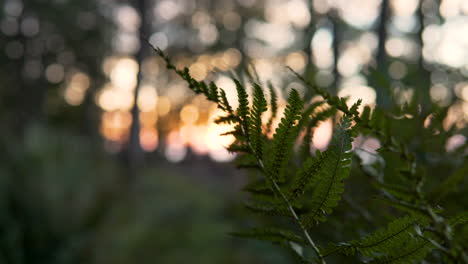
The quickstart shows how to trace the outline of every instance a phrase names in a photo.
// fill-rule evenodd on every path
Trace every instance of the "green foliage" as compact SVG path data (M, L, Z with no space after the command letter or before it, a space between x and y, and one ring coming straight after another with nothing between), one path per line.
M433 248L429 242L421 238L416 239L412 239L405 241L401 241L402 247L397 251L392 252L388 255L376 258L369 262L375 264L401 264L419 262L425 258L426 256Z
M408 217L393 220L386 228L378 230L375 232L357 241L352 241L348 243L342 243L338 245L329 247L330 248L324 250L324 254L328 255L335 252L339 252L348 255L352 255L359 251L363 256L373 257L383 255L388 255L402 248L403 242L412 239L411 231L413 231L415 223L414 218Z
M271 142L272 146L269 159L266 165L267 176L271 177L272 181L285 181L281 178L281 174L288 164L289 158L299 129L298 122L301 118L300 114L303 107L303 103L297 91L293 89L289 95L288 103L285 110L284 116L281 120L279 125L274 134Z
M269 90L270 94L270 99L271 115L268 121L267 125L267 129L266 134L269 134L272 129L273 120L276 118L278 110L277 102L278 98L274 88L271 82L269 82L268 85Z
M245 232L233 233L239 236L270 241L283 247L300 263L323 263L338 258L342 264L357 261L369 263L413 263L423 261L433 263L468 263L467 246L465 225L468 220L467 214L461 209L468 205L462 195L466 190L466 150L446 154L444 145L448 138L456 133L455 129L444 130L443 121L447 113L446 109L434 108L431 125L423 125L428 115L420 112L415 99L411 105L389 107L394 101L388 101L384 108L364 106L360 112L361 99L349 107L346 98L341 98L313 85L298 73L293 72L312 92L323 97L322 101L307 103L294 88L290 91L285 110L272 138L269 137L274 119L278 113L277 96L272 84L268 83L270 102L268 106L258 77L249 77L253 85L253 98L251 107L245 86L234 78L238 95L239 107L235 112L230 108L222 88L210 88L219 92L219 96L206 90L204 84L193 80L187 71L177 70L160 50L155 50L166 60L168 67L184 78L194 92L204 94L226 112L217 122L235 124L235 129L227 133L234 135L236 140L227 150L238 153L237 163L239 167L252 169L251 182L243 189L250 194L246 205L249 212L255 213L263 226L281 226L281 228L255 228ZM334 125L332 139L326 150L311 154L311 141L314 130L320 122L329 119L341 120ZM352 143L357 136L377 140L380 146L376 151L368 151L356 145L353 152ZM269 107L272 114L266 124L262 124L262 116ZM445 173L450 167L450 177L440 177L435 173ZM347 191L347 197L346 204L340 202ZM319 243L332 244L327 247L320 247ZM385 228L377 228L388 222ZM455 234L455 229L463 231Z
M351 148L352 138L350 134L350 128L351 122L349 118L345 116L333 134L332 140L328 149L322 153L318 151L315 159L321 161L316 165L321 168L313 168L312 173L306 173L310 175L317 170L317 172L311 180L317 182L310 202L311 204L309 213L302 217L302 221L307 228L312 227L314 222L325 221L327 214L331 214L334 207L336 207L344 190L344 179L349 176L352 155Z
M263 157L263 142L262 119L262 115L267 109L267 104L262 88L258 84L254 83L254 95L253 104L251 114L250 140L256 156L259 158Z

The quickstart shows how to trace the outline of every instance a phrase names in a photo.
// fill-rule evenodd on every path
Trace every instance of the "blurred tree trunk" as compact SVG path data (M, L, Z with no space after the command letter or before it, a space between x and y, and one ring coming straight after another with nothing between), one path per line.
M378 72L377 74L381 75L381 77L386 78L387 76L387 56L385 48L388 33L387 28L387 24L389 13L389 0L382 0L380 10L380 19L377 30L378 38L378 43L376 60L376 64ZM377 96L376 100L378 105L383 108L389 108L391 103L391 96L390 87L386 87L383 85L374 85L376 92Z
M135 7L140 17L140 22L141 20L139 31L140 47L136 55L136 60L139 66L139 69L137 78L137 82L134 94L134 104L131 111L132 117L132 124L130 130L130 139L126 150L127 162L130 177L135 177L138 169L143 163L144 155L140 142L140 121L139 117L140 111L137 102L139 91L143 81L142 66L143 61L146 56L146 47L145 43L142 43L143 39L147 39L148 35L148 19L147 14L149 6L147 0L136 0Z
M340 78L340 74L338 70L338 64L340 53L340 24L341 22L339 16L338 10L333 10L331 16L329 16L332 24L333 44L332 45L334 59L333 72L334 79L332 84L330 88L330 92L333 94L337 94L338 92L338 86Z
M429 92L430 87L431 83L430 78L430 71L426 67L424 63L424 59L423 52L424 43L422 35L424 31L425 25L425 19L423 11L424 0L420 0L417 10L417 16L419 24L419 29L417 34L417 38L420 49L420 52L418 62L418 66L420 74L420 83L417 90L420 106L421 104L423 114L428 112L431 105L431 100Z
M42 77L32 78L28 74L25 68L27 61L32 59L39 60L41 64L43 61L41 55L32 56L25 53L18 62L11 62L15 69L14 69L13 73L15 77L15 82L12 86L15 91L14 96L17 101L13 103L13 108L17 107L15 111L18 118L12 122L16 122L15 128L18 133L18 135L23 136L29 126L44 118L44 103L46 99L47 89L49 83ZM16 40L26 48L34 46L33 40L21 34L17 35ZM18 18L18 21L22 21L26 14L35 8L30 6L26 2L22 11Z
M379 43L378 41L377 60L377 66L378 70L382 71L386 71L387 58L386 57L385 45L387 38L387 24L389 12L389 5L388 0L382 0L381 6L380 9L380 19L378 27L378 37Z

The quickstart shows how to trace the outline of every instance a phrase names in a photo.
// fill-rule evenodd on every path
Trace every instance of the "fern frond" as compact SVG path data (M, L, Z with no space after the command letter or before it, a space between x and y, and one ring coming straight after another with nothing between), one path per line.
M332 107L330 107L313 115L313 116L310 120L306 128L306 132L302 141L301 148L300 146L299 152L302 157L306 157L310 156L310 152L312 139L312 134L313 130L319 123L320 122L324 121L331 117L335 115L336 111L336 109Z
M278 110L277 102L278 98L274 88L271 82L268 82L268 86L270 94L270 99L271 115L268 121L266 126L267 128L266 134L269 135L272 129L273 121L276 118Z
M270 186L264 177L263 179L256 180L249 183L242 189L252 194L266 194L272 196L271 200L272 199L274 199L276 202L276 196L273 195L273 192Z
M260 169L259 164L258 166L257 160L255 156L250 154L246 154L244 155L238 155L235 160L235 164L237 167L238 168L251 168Z
M221 116L217 117L214 121L214 123L219 124L229 124L236 123L238 121L236 117L232 115L228 115L226 116Z
M242 130L242 128L240 124L238 123L239 121L237 117L235 117L236 121L236 124L233 130L220 134L223 135L233 135L237 141L232 144L241 144L246 143L246 138Z
M272 148L271 153L272 157L267 164L267 174L275 181L282 181L285 179L280 179L281 172L287 165L289 161L289 157L294 145L297 133L296 127L296 123L301 118L300 114L303 107L303 102L297 91L293 89L289 95L287 108L286 106L284 117L282 118L278 127L275 131L272 142Z
M209 87L207 92L207 96L208 100L214 101L215 102L219 102L219 95L218 88L215 83L211 82L210 81Z
M277 228L255 228L241 232L234 232L230 234L239 237L249 238L268 241L275 243L290 242L295 242L301 244L307 244L301 237L290 231Z
M332 140L328 149L319 155L318 159L322 160L321 167L317 174L318 183L314 189L311 200L311 212L302 217L302 221L308 229L316 222L326 220L326 214L330 214L339 201L344 190L343 180L350 174L351 159L352 155L351 150L352 137L350 131L351 120L348 116L344 116L340 124L333 134Z
M373 185L378 189L386 191L387 193L400 200L408 202L413 202L418 200L417 192L416 194L415 191L411 190L408 188L400 185L377 182L373 182Z
M236 142L230 145L226 148L229 152L236 153L240 152L247 153L251 153L251 150L249 146L245 144L241 143L236 143Z
M423 260L426 256L433 248L432 244L426 240L419 238L414 238L409 240L405 243L401 245L399 249L394 251L392 254L381 257L376 258L368 263L375 264L403 264L414 263Z
M369 122L369 121L371 117L371 108L369 106L365 106L363 109L363 110L360 117L363 122Z
M218 107L223 110L227 112L231 115L235 114L234 113L233 109L230 105L227 98L225 91L222 89L220 89L219 92L219 98Z
M317 173L322 169L323 158L326 156L318 154L317 157L311 156L305 161L295 177L292 185L288 192L288 197L292 202L302 195L311 187L318 181Z
M253 104L250 115L251 120L250 135L249 134L250 141L255 152L255 155L259 158L263 158L263 144L262 137L263 139L262 130L262 115L267 109L267 103L262 89L259 84L254 83L253 86L254 87Z
M403 212L408 213L414 217L418 219L423 219L430 220L431 216L422 208L414 204L403 201L396 200L390 199L382 199L381 201L388 204L393 207Z
M249 107L248 94L247 94L245 86L241 84L239 80L235 79L233 79L234 83L235 83L237 92L239 105L237 111L238 116L241 118L244 123L248 124L249 120L248 121Z
M364 238L358 242L351 242L351 244L359 250L363 255L368 256L376 255L381 254L388 254L392 252L397 248L405 241L411 238L410 230L411 232L415 223L414 218L410 217L404 217L393 221L384 229L379 230L372 234Z
M448 219L448 224L453 228L457 227L459 225L464 225L468 223L468 212L464 212L457 214L458 215L452 217Z
M300 120L298 124L298 127L301 128L305 127L310 123L312 119L312 115L316 109L317 108L324 104L324 102L323 101L319 101L309 105L310 106L307 106L303 112Z

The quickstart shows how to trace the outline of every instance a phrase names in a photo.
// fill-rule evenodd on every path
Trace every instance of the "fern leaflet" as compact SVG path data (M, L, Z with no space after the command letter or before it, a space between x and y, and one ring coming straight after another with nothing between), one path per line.
M317 178L318 182L312 195L311 202L311 211L306 215L301 218L306 228L310 228L315 223L319 221L326 221L325 215L331 213L333 209L338 203L344 190L343 180L349 175L352 155L351 150L351 143L352 139L350 131L351 119L344 115L340 124L334 132L330 146L325 152L319 154L317 158L322 161L317 174Z
M289 156L296 138L296 130L295 132L296 122L301 118L300 114L303 107L303 103L297 91L293 89L290 93L287 107L286 107L284 116L275 132L272 142L272 148L271 152L273 156L267 164L267 171L272 180L277 181L281 181L280 176L281 171L287 166Z
M263 139L262 132L262 115L267 109L267 104L262 88L258 84L254 83L254 92L253 105L251 111L251 123L250 134L249 138L256 156L261 159L263 155L262 137Z

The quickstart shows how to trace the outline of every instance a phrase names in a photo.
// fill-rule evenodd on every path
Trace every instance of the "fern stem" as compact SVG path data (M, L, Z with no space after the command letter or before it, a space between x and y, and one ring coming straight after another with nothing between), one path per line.
M318 257L320 261L322 264L326 264L326 262L321 254L319 249L314 242L310 236L307 230L303 225L294 209L289 202L287 198L283 193L280 188L275 181L273 181L273 185L284 201L287 206L293 217L296 221L303 232L307 240Z
M322 264L326 264L326 262L321 253L319 249L315 243L312 239L306 228L303 225L298 216L296 212L287 198L281 190L281 189L277 183L272 179L272 182L276 192L279 194L286 205L291 214L299 226L307 240ZM262 170L265 171L265 167L262 160L258 159L257 160ZM250 147L250 142L249 145Z
M434 240L426 237L421 234L417 234L417 236L432 244L437 248L446 254L453 258L451 255L450 251L445 247L440 244Z
M280 195L286 206L297 223L302 231L308 242L319 259L321 264L327 264L321 253L319 249L302 223L299 218L296 212L289 201L285 194L281 190L281 189L274 179L272 177L271 181L276 192ZM255 155L258 164L261 170L266 174L267 172L265 166L263 162L260 158ZM247 136L246 136L248 145L254 154L255 150ZM241 130L244 135L246 135L246 132L243 126L241 124Z

